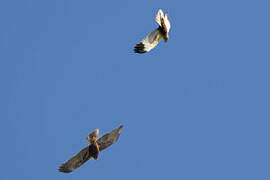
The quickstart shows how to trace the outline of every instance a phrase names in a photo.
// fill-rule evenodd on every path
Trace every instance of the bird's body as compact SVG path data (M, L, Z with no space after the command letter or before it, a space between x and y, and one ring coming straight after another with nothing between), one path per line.
M161 40L163 38L166 43L169 37L168 35L170 28L170 22L168 14L168 11L164 17L164 13L163 12L160 8L155 18L155 20L159 25L159 27L153 31L144 39L134 47L134 52L137 53L144 53L149 51L155 47Z
M99 152L99 147L97 143L93 144L92 143L89 147L88 145L88 149L90 156L92 156L96 161L98 158L98 157L100 150Z
M99 133L99 129L96 129L96 130L89 134L87 138L86 136L86 140L91 144L89 147L89 152L94 159L97 160L98 158L99 152L100 152L98 143L97 142L98 135Z

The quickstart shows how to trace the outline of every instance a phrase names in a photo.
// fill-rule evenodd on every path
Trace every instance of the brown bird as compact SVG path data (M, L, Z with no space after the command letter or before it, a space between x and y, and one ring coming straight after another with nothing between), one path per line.
M105 149L111 145L118 140L119 137L123 127L121 124L121 126L102 136L101 138L97 139L98 137L99 130L97 129L91 133L89 135L86 139L91 144L80 151L80 152L71 158L66 162L60 166L58 170L61 172L65 173L69 173L73 171L75 169L79 167L92 157L96 160L98 159L99 152Z
M166 43L169 37L168 34L171 26L170 25L170 20L167 12L165 16L163 12L160 8L155 18L155 20L159 25L159 27L152 32L144 39L134 47L134 52L137 53L144 53L149 51L155 47L161 40L163 38Z

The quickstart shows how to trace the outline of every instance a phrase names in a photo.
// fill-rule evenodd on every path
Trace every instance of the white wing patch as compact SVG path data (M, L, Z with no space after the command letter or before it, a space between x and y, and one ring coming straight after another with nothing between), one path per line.
M139 53L144 53L150 51L152 49L159 43L163 36L162 35L158 29L158 28L156 29L152 32L144 39L134 47L134 52Z
M171 26L170 25L170 20L168 14L168 12L167 12L164 19L164 22L167 29L167 34L169 31Z
M159 9L157 14L155 20L160 26L162 26L161 23L161 19L164 19L164 14L162 10L160 9Z

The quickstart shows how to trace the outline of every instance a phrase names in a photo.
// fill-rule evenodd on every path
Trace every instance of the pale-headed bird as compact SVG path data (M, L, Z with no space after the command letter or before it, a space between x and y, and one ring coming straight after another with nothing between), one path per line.
M163 38L166 43L169 37L168 35L170 28L170 20L168 14L168 12L166 12L165 17L163 12L160 8L155 18L155 20L159 25L159 27L152 32L144 39L134 47L134 52L137 53L144 53L149 51L155 47L161 40Z
M79 167L91 158L94 158L96 161L98 158L99 152L107 148L117 141L119 137L123 127L121 124L121 126L104 135L100 138L98 140L98 136L99 130L97 129L90 133L88 137L86 138L90 145L89 145L83 149L81 151L71 158L66 162L60 166L58 170L61 172L65 173L69 173Z

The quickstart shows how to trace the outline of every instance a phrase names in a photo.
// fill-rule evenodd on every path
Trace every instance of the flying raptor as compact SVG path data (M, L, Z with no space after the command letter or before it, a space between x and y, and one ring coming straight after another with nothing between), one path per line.
M167 12L164 17L164 13L163 12L160 8L155 18L155 20L159 25L159 27L152 32L144 39L134 47L134 52L137 53L144 53L149 51L155 47L161 40L163 38L166 43L169 37L168 35L170 28L170 20Z
M87 141L91 144L80 151L80 152L71 158L66 162L60 166L58 170L61 172L65 173L69 173L73 171L75 169L79 167L92 157L96 160L98 159L99 152L105 149L111 145L118 140L119 137L123 127L121 124L121 126L102 136L101 138L97 139L98 137L99 130L97 129L88 135L87 140Z

